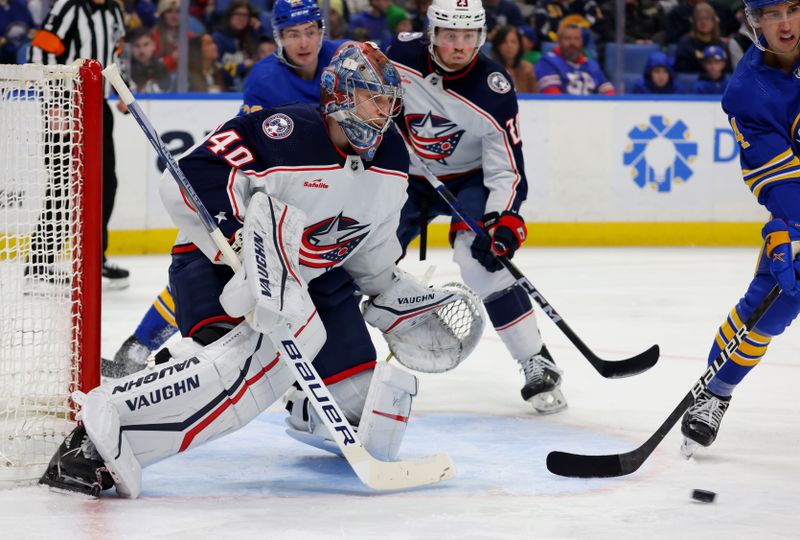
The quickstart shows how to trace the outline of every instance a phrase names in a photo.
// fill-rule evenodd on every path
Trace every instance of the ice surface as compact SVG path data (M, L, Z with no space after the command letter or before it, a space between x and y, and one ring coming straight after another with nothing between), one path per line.
M239 432L145 469L143 497L135 501L106 496L98 500L54 493L38 486L0 492L2 538L373 538L387 539L540 538L610 539L635 538L797 538L800 521L797 509L800 498L800 425L798 335L796 327L774 341L764 361L739 386L716 443L689 462L679 456L680 434L676 427L637 473L619 479L577 480L554 477L544 467L546 453L554 449L590 453L631 450L643 442L667 416L700 374L715 330L748 284L758 251L751 249L532 249L521 251L514 261L577 333L600 357L616 359L633 355L658 342L663 357L650 372L625 380L603 380L542 313L537 314L545 341L565 374L563 389L570 408L558 415L539 417L519 398L522 376L491 328L474 354L450 374L420 376L420 392L400 455L407 458L446 450L456 463L456 479L440 485L397 493L374 493L359 483L344 461L293 441L283 433L283 415L277 405ZM145 309L165 284L167 257L119 257L114 261L131 270L131 288L104 296L103 353L110 356L134 328ZM438 266L433 283L458 278L448 250L432 250L424 264L412 252L401 266L421 275L431 262ZM689 496L694 487L718 492L714 504L694 503ZM380 358L386 355L386 345L377 337Z

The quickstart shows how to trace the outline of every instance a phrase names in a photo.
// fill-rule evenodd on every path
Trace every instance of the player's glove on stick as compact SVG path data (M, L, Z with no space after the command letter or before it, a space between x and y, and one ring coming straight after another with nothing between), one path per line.
M477 261L491 272L497 271L503 268L502 264L497 260L496 256L504 256L511 259L516 251L526 239L527 231L525 223L518 213L511 211L505 211L501 214L491 212L484 215L482 219L484 231L488 234L481 236L477 236L472 243L471 250L472 255Z
M800 294L800 281L798 281L797 274L800 269L800 261L795 260L797 248L793 249L793 244L798 247L800 240L800 223L793 222L788 224L781 219L773 219L765 225L761 232L765 242L765 250L769 263L770 272L776 279L783 292L792 295Z

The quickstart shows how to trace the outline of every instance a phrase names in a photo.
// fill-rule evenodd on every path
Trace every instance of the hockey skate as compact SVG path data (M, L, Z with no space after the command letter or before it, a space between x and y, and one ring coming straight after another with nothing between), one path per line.
M101 361L101 376L111 378L120 378L144 369L147 365L151 350L137 339L135 335L131 335L121 346L114 356L113 360L109 360L104 358Z
M102 265L102 286L103 290L120 290L129 287L129 271L107 261L104 261Z
M90 440L83 425L79 425L61 444L49 464L39 483L63 490L78 492L92 496L98 496L101 491L113 487L114 482L93 444Z
M562 370L557 367L547 348L543 346L540 352L525 360L519 361L526 379L525 384L521 391L522 398L530 403L536 411L542 414L550 414L558 412L566 408L567 403L560 389Z
M682 455L687 458L691 458L700 446L707 447L713 443L718 433L722 418L730 404L731 396L723 397L711 393L708 389L704 389L684 415L682 420L681 431L685 438L681 448Z

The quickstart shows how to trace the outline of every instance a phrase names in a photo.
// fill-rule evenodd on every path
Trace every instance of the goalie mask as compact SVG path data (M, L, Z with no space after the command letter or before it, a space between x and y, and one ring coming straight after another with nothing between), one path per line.
M392 118L397 115L402 104L402 91L399 73L375 44L370 42L362 43L348 42L338 49L329 66L324 69L321 75L321 107L324 114L336 120L354 149L366 160L371 160L380 144L384 134L392 124Z

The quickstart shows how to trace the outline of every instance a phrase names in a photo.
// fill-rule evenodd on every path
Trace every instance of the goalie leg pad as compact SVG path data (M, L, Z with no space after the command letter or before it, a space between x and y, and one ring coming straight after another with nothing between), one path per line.
M142 468L175 454L209 441L242 427L284 394L295 380L277 354L269 339L253 330L247 323L241 323L227 334L198 351L184 350L182 355L174 357L168 362L92 390L81 413L83 421L89 435L117 483L117 490L121 495L135 497L140 489Z
M413 397L417 396L418 382L416 376L393 366L385 361L376 365L358 428L358 432L366 449L377 459L391 461L396 459L410 416Z
M334 453L341 456L341 450L330 437L328 430L311 405L304 391L295 387L286 395L286 408L290 415L286 419L287 428L286 433L294 439L320 449ZM369 369L327 387L330 392L351 425L357 425L361 416L370 386L373 370Z
M352 424L358 424L358 434L367 451L378 460L391 461L396 459L407 425L413 397L417 395L418 381L414 375L384 362L376 364L374 371L364 372L328 387ZM293 389L287 397L287 409L291 415L287 418L287 434L299 441L336 454L342 455L314 410L309 405L305 395L301 390Z

